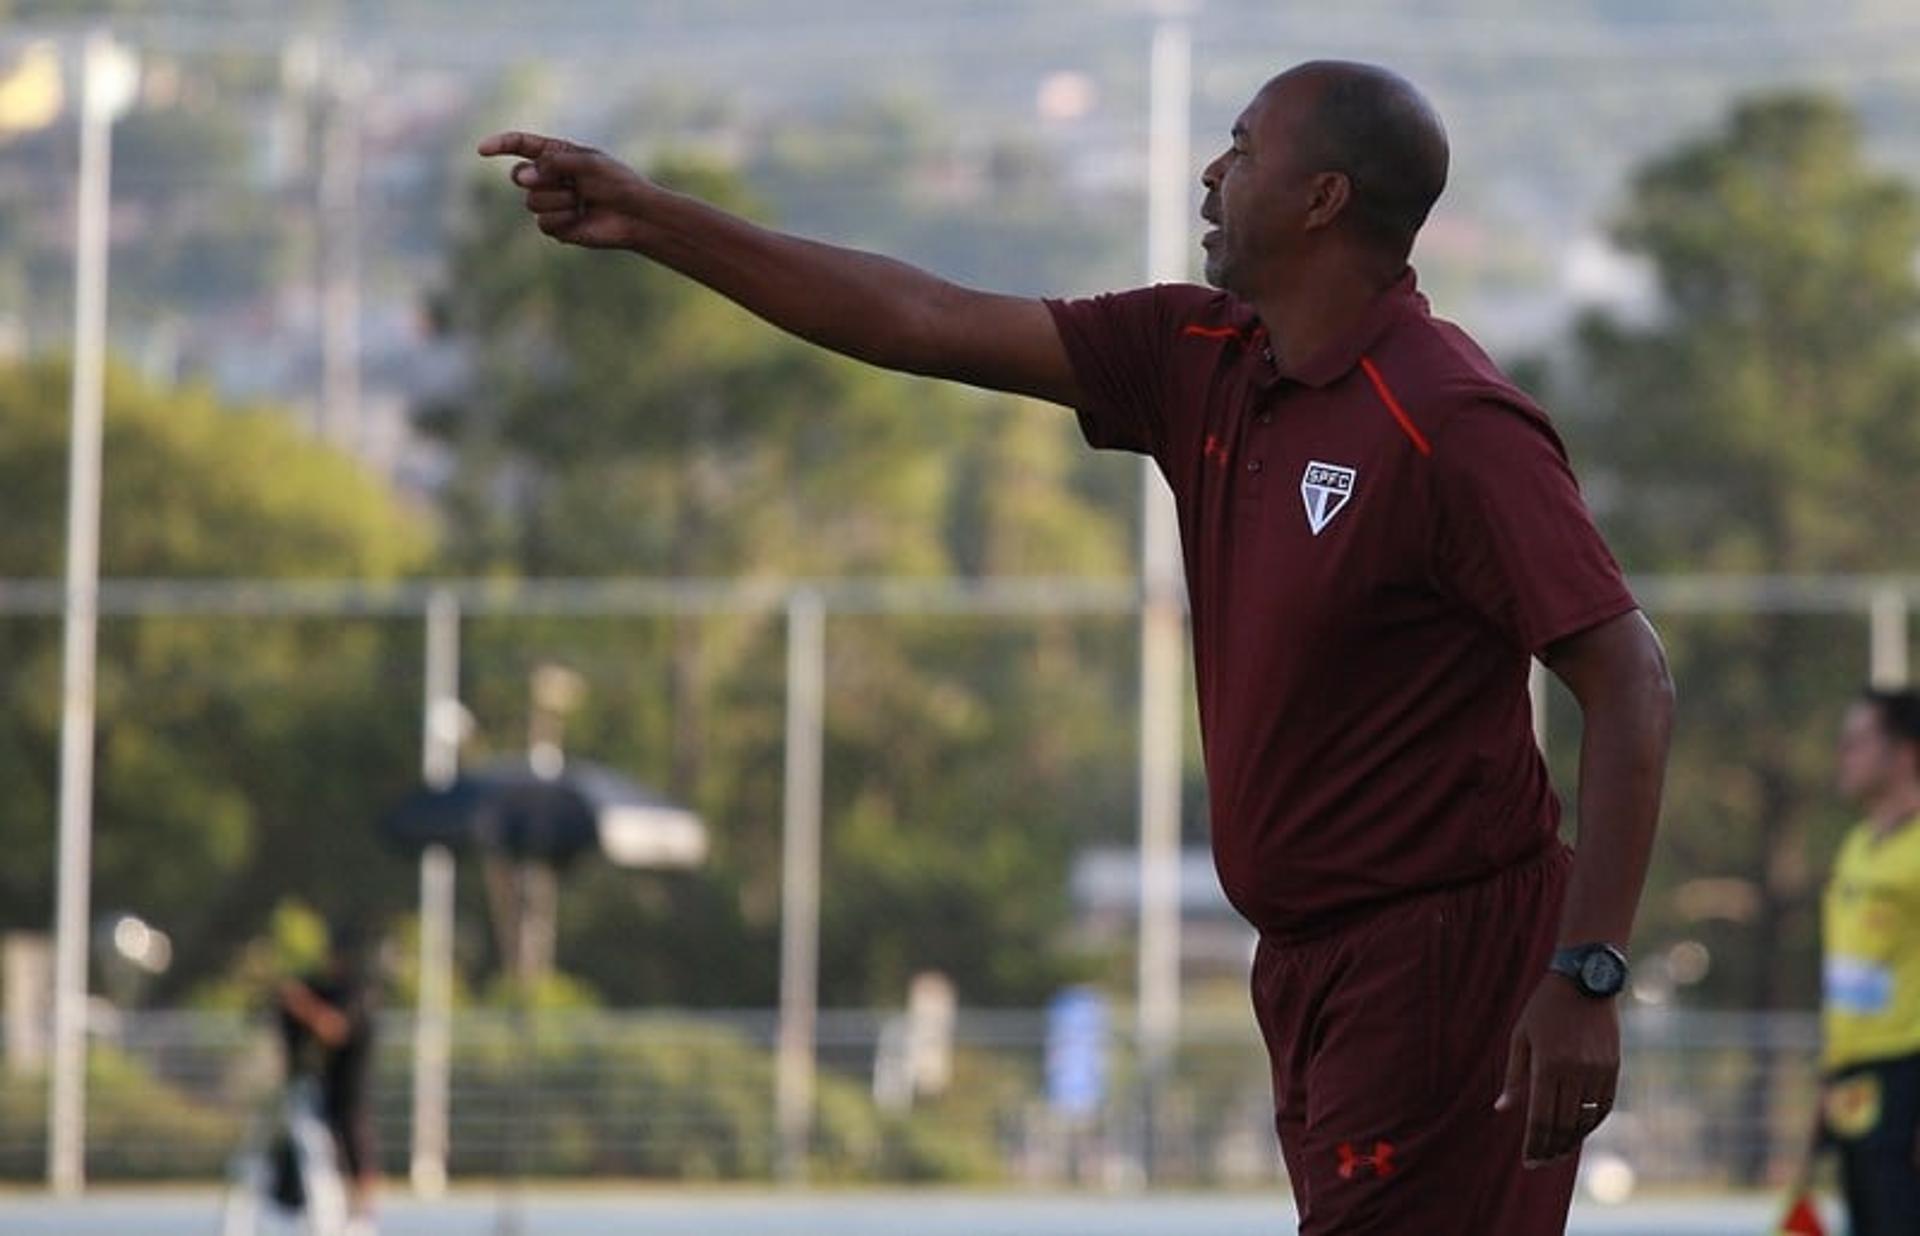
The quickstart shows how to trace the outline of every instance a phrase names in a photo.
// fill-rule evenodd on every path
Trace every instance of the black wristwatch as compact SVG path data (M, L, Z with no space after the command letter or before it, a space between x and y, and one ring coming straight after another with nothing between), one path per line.
M1623 950L1610 944L1594 943L1561 948L1555 952L1549 967L1552 972L1570 979L1583 995L1596 999L1609 999L1619 995L1626 985L1630 971L1627 957Z

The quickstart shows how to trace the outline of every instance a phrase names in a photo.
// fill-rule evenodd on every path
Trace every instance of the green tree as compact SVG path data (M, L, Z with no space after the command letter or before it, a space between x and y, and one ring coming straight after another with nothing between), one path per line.
M1913 570L1912 513L1920 507L1920 358L1913 345L1920 322L1920 201L1910 186L1866 163L1854 117L1833 101L1794 93L1740 104L1720 131L1683 146L1640 170L1615 234L1622 245L1649 260L1657 276L1661 309L1650 324L1600 314L1581 324L1561 401L1615 544L1634 570L1810 573ZM1815 996L1818 879L1841 823L1827 788L1834 721L1866 669L1862 625L1781 613L1667 622L1683 704L1667 824L1647 919L1648 935L1708 939L1717 961L1707 994L1725 1003L1759 1009L1809 1005ZM1764 1123L1765 1085L1755 1085L1746 1117Z
M464 570L531 574L765 577L1123 572L1126 529L1089 496L1069 417L1011 401L875 373L783 337L674 275L621 256L563 251L532 230L511 194L476 187L440 299L439 317L475 356L474 381L424 422L455 449L449 552ZM1087 809L1110 786L1125 787L1129 729L1111 724L1130 681L1127 633L1119 624L1043 623L1016 629L846 617L830 626L828 887L823 982L828 1000L897 1000L914 968L950 968L968 1000L1034 1000L1059 978L1066 861L1074 839L1114 826ZM574 727L575 746L660 783L699 807L716 829L716 863L702 876L656 880L598 870L568 891L561 955L615 999L770 1000L778 887L783 631L778 623L729 619L632 625L487 623L471 641L472 701L497 747L515 747L531 662L555 656L588 673L594 696ZM668 163L659 174L708 198L752 209L736 183L707 169ZM631 941L670 933L680 946L636 960Z
M179 964L170 991L216 971L263 922L278 898L294 892L330 912L386 912L405 903L406 871L376 845L372 820L414 775L418 669L411 634L368 621L109 616L101 628L94 904L101 911L139 911L177 937ZM116 371L108 383L101 570L110 578L261 576L387 579L422 565L429 545L424 525L351 461L301 437L283 413L225 407L203 389L160 390ZM0 620L0 771L11 791L0 805L0 846L11 856L0 876L0 923L40 930L51 918L61 652L57 621ZM0 526L0 577L54 578L64 569L68 373L62 364L40 363L0 373L0 491L7 494L7 518Z

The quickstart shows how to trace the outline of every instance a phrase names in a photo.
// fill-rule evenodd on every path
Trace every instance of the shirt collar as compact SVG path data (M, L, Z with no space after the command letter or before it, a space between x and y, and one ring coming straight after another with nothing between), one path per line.
M1386 332L1400 315L1411 306L1425 312L1426 300L1418 291L1416 274L1410 265L1395 282L1380 292L1349 331L1328 343L1299 365L1278 369L1279 376L1310 387L1323 388L1344 376L1358 364L1361 358Z
M1896 841L1920 830L1920 815L1916 815L1903 822L1890 831L1882 834L1873 819L1869 818L1860 822L1858 829L1870 847L1876 848Z

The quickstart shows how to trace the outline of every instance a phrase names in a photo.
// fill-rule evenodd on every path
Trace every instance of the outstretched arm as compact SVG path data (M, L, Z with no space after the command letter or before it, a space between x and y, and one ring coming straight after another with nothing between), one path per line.
M601 151L540 135L506 131L480 143L480 155L520 157L511 174L543 233L581 247L631 250L704 284L775 325L813 343L877 366L1012 392L1071 406L1078 402L1079 387L1051 316L1041 301L969 290L893 259L797 238L752 224L686 195L663 189Z

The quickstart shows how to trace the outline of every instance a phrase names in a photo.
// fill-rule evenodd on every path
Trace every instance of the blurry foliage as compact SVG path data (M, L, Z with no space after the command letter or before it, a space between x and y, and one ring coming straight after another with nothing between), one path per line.
M1797 92L1758 96L1737 104L1720 127L1641 166L1613 231L1616 243L1651 265L1659 302L1650 320L1599 311L1578 322L1561 365L1529 365L1529 376L1549 387L1600 519L1627 568L1639 572L1817 575L1915 571L1914 515L1920 505L1920 193L1867 161L1857 117L1835 99ZM1680 697L1664 821L1637 935L1643 985L1667 998L1754 1011L1817 1005L1819 993L1819 893L1848 816L1830 787L1839 717L1868 675L1866 617L1776 613L1656 616L1666 637ZM1750 1054L1736 1118L1745 1128L1771 1127L1780 1088L1772 1055ZM1676 993L1667 979L1669 948L1695 942L1706 946L1711 968ZM1760 1184L1768 1171L1764 1138L1754 1140L1733 1167L1740 1184ZM1573 773L1571 746L1559 762L1563 781Z
M121 1180L209 1177L219 1173L241 1138L242 1122L227 1105L209 1102L155 1076L135 1060L110 1047L95 1044L89 1055L87 1084L87 1133L93 1145L114 1147L112 1161L91 1163L94 1173ZM47 1079L37 1072L0 1073L0 1179L14 1181L38 1181L45 1175Z
M407 896L408 873L373 841L372 815L414 777L416 685L396 709L392 684L418 678L412 635L367 621L185 617L109 617L100 626L94 904L103 913L132 909L175 936L179 961L158 994L163 998L223 965L287 891L297 889L330 912L384 910ZM282 413L225 408L203 389L160 391L116 371L108 382L101 570L107 577L392 577L423 563L429 544L422 524L356 465L300 435ZM0 664L9 684L0 702L0 771L10 791L0 808L0 927L37 929L50 922L62 647L57 621L13 618L0 623ZM64 364L42 363L0 372L0 493L7 494L7 519L0 522L0 577L59 577L63 568L69 379Z
M520 980L504 975L497 975L485 990L485 1003L493 1007L538 1013L571 1013L597 1009L601 1003L598 993L578 978L568 974L555 972L538 976L530 980Z
M1914 573L1914 513L1920 510L1920 194L1866 160L1855 115L1825 96L1792 93L1757 97L1737 105L1721 127L1641 167L1614 231L1617 242L1652 265L1660 303L1651 321L1596 313L1577 325L1566 361L1548 381L1603 523L1630 570L1746 574ZM1642 973L1660 986L1667 948L1691 940L1707 946L1713 964L1684 1000L1747 1010L1815 1006L1819 992L1819 892L1849 816L1830 788L1838 719L1869 671L1864 615L1660 615L1681 700L1667 808L1638 935ZM1769 1128L1780 1088L1768 1055L1749 1059L1737 1118L1747 1128ZM1756 1140L1734 1168L1741 1183L1765 1178L1764 1143Z
M249 939L229 960L219 978L201 984L192 992L192 1005L202 1011L258 1012L270 1008L276 987L290 976L308 975L319 971L327 960L329 924L324 916L297 896L288 896L272 907L256 937Z
M1128 569L1135 468L1079 448L1069 418L1013 401L870 372L790 341L679 279L625 256L561 251L534 232L497 173L469 183L465 142L423 172L423 192L449 195L454 231L433 316L474 365L467 384L426 410L421 423L453 459L440 570L485 575L1121 574ZM1631 570L1909 570L1919 457L1915 195L1865 163L1853 117L1831 101L1790 95L1743 105L1722 129L1650 162L1637 174L1615 238L1654 264L1664 305L1656 321L1598 315L1580 322L1563 361L1544 376L1608 532ZM1066 861L1082 841L1125 838L1132 825L1131 630L1123 620L968 621L842 617L831 622L824 990L829 1001L896 1001L914 969L947 968L969 1003L1032 1001L1074 969L1059 950ZM410 907L410 874L371 842L371 813L413 776L418 632L375 622L193 619L104 624L98 905L138 910L180 937L182 966L162 998L227 963L289 893L327 910ZM692 876L633 873L583 863L562 887L561 964L610 1003L766 1004L774 995L784 631L778 621L732 618L470 620L463 666L484 749L522 745L528 673L543 659L572 663L593 685L568 742L698 806L714 829L715 862ZM1813 894L1842 817L1824 794L1832 722L1863 665L1863 640L1824 621L1782 617L1668 620L1684 709L1669 819L1645 919L1647 940L1706 939L1717 960L1702 992L1715 1004L1806 1004L1813 996ZM613 149L643 154L666 181L802 230L894 250L1007 287L1076 286L1128 244L1101 229L1126 212L1064 209L1057 168L1037 141L956 137L944 119L897 100L758 122L705 97L664 105L643 90L614 122ZM197 389L163 396L116 375L109 449L108 574L390 577L428 565L425 536L379 487L265 414L234 414ZM115 249L115 306L139 313L252 305L309 275L312 183L262 175L243 91L273 87L229 71L190 74L173 105L136 110L116 130L117 173L142 243ZM13 685L0 712L0 774L14 790L0 811L0 923L37 927L48 921L59 669L57 623L0 622L0 662ZM57 576L64 495L65 373L34 365L0 374L0 576ZM0 304L65 325L65 223L15 201L0 210ZM1701 878L1746 881L1758 907L1738 922L1687 917L1681 890ZM463 879L462 959L477 990L489 964L475 879ZM12 147L36 168L69 164L71 132L55 128ZM660 134L683 131L733 157L734 172L659 149ZM442 211L404 211L414 247L437 238ZM502 120L532 89L515 79L481 109ZM310 143L320 114L277 100ZM14 13L100 11L79 5L14 5Z
M775 1074L770 1050L746 1035L708 1022L669 1019L615 1020L576 1012L534 1018L522 1028L507 1016L488 1023L490 1032L463 1037L456 1051L454 1126L498 1128L499 1137L456 1140L451 1167L456 1175L607 1176L696 1182L770 1180L776 1164L771 1105ZM819 1077L810 1176L817 1181L994 1181L1004 1169L998 1133L1030 1092L1032 1081L995 1056L962 1052L956 1059L956 1084L948 1095L898 1117L875 1110L866 1077L824 1069ZM404 1092L409 1061L403 1052L387 1051L379 1058L385 1086ZM403 1147L387 1146L389 1168L404 1170Z
M509 191L476 184L435 315L476 360L472 382L422 419L453 450L459 469L447 495L450 561L471 574L771 577L1124 572L1128 532L1079 484L1070 419L1016 401L873 372L786 338L675 276L624 255L568 252L538 235ZM822 984L828 1001L898 1000L914 970L945 967L971 1003L1038 1000L1065 973L1058 949L1071 845L1128 828L1126 731L1109 723L1129 690L1124 625L1051 620L1014 626L839 618L830 623L827 880ZM510 750L523 733L527 677L537 660L557 659L588 675L591 695L569 728L569 745L649 779L699 808L715 831L715 861L706 872L660 877L585 867L562 892L561 962L619 1001L762 1004L773 1000L785 630L777 621L730 619L478 621L468 629L468 698L493 746ZM656 168L663 181L757 213L730 176L671 159Z
M296 273L288 262L302 230L313 225L302 212L260 190L250 117L217 94L201 103L134 111L115 127L114 185L121 197L138 199L142 225L138 244L116 246L112 265L113 291L119 309L177 314L218 310L244 304Z
M774 1062L767 1046L728 1027L683 1019L613 1019L594 1014L575 1000L541 1000L525 1024L506 1014L472 1018L455 1045L453 1127L469 1133L454 1139L451 1167L457 1176L618 1177L692 1182L772 1180L775 1164L772 1113ZM993 1182L1005 1173L1004 1136L1024 1115L1036 1082L1031 1069L1001 1053L962 1050L955 1055L953 1086L901 1115L876 1110L865 1074L825 1068L819 1076L811 1174L816 1181ZM123 1051L96 1044L89 1064L89 1132L97 1151L91 1174L101 1180L205 1178L219 1175L242 1138L244 1104L235 1098L261 1079L248 1080L264 1038L253 1051L232 1058L205 1094L185 1088ZM0 1180L37 1180L44 1173L45 1077L37 1072L0 1077ZM396 1035L379 1041L373 1086L377 1095L405 1095L410 1087L410 1040ZM385 1171L404 1178L408 1139L390 1123L378 1142Z
M1595 315L1580 325L1557 402L1615 547L1633 571L1823 574L1915 570L1914 512L1920 511L1920 278L1920 200L1912 187L1865 162L1854 118L1841 106L1815 95L1758 97L1737 107L1721 129L1653 161L1638 173L1616 239L1654 266L1662 307L1651 323ZM1817 993L1817 889L1845 818L1828 790L1838 716L1866 674L1865 621L1776 614L1677 619L1666 622L1682 702L1670 804L1643 933L1651 939L1707 938L1718 960L1704 991L1714 1002L1757 1008L1810 1004ZM1748 883L1754 897L1739 921L1687 920L1687 881L1729 877Z
M876 374L783 339L720 301L634 261L563 253L534 234L505 192L469 189L470 155L460 156L461 228L435 315L476 361L472 383L422 418L457 464L443 499L447 572L547 575L1123 574L1133 467L1079 450L1069 419L1015 402ZM1130 730L1110 723L1127 706L1130 629L1121 621L996 624L883 623L857 633L835 620L831 788L855 826L829 833L828 998L897 1000L914 969L947 964L970 1000L1036 1000L1058 978L1065 863L1076 838L1125 836L1131 826ZM413 763L418 633L406 624L192 618L103 627L100 906L139 909L178 937L180 965L153 993L164 1001L224 970L203 1000L244 1003L274 950L242 951L288 892L330 912L411 906L406 871L368 838L371 820ZM722 619L643 622L473 620L467 625L467 696L484 723L479 749L521 745L527 673L542 659L576 662L595 687L569 739L695 802L715 823L717 864L694 877L639 875L583 863L564 886L561 961L612 1002L764 1003L774 996L784 630L777 621ZM185 76L172 105L134 111L116 129L116 186L138 209L139 245L115 247L116 318L204 320L305 279L312 184L261 168L229 75ZM107 574L386 577L424 565L422 538L381 532L391 502L356 478L307 525L302 470L279 461L299 438L232 434L205 415L188 418L206 473L110 432L107 455L114 504L152 517L108 519ZM45 923L49 908L58 624L18 621L0 631L32 728L0 736L0 764L18 773L0 835L21 840L2 916L21 927ZM0 527L0 576L57 576L64 495L64 377L46 376L35 394L41 416L0 426L12 519ZM906 213L957 238L967 209L915 199L913 167L866 163L859 142L814 151L799 122L751 156L783 192L839 178L873 204L869 223ZM64 323L62 234L12 210L0 222L22 241L0 279L50 332ZM463 879L460 952L469 984L481 987L492 963L477 880ZM763 215L730 173L668 157L659 170L675 183ZM988 160L997 191L1038 203L1040 166L1005 152ZM940 161L930 119L901 112L888 129L915 168ZM1025 267L1069 253L1039 233L1013 246L969 240ZM65 163L70 133L25 136L13 153ZM287 97L272 127L296 123L310 154L318 118ZM1093 245L1090 229L1056 216L1047 234ZM494 111L529 87L508 81ZM142 850L115 837L136 822Z
M1920 358L1914 346L1920 319L1920 200L1911 186L1867 164L1853 115L1821 96L1782 94L1739 104L1722 128L1643 167L1615 233L1620 244L1652 261L1662 305L1655 321L1636 324L1597 314L1579 325L1562 401L1616 547L1630 567L1644 571L1810 574L1914 570L1913 512L1920 509ZM1776 613L1679 618L1665 622L1681 703L1666 818L1641 931L1643 945L1699 939L1715 959L1699 995L1711 1002L1755 1010L1814 1004L1818 991L1818 889L1847 818L1829 790L1837 719L1866 674L1864 620ZM1768 1126L1775 1087L1768 1059L1753 1060L1739 1115L1750 1128ZM1759 1182L1767 1168L1759 1143L1734 1170L1743 1183Z

